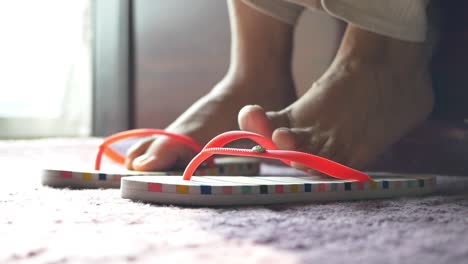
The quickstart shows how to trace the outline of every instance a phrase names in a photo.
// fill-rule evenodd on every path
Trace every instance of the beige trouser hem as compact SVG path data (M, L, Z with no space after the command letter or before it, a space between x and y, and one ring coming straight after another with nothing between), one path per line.
M335 17L369 31L397 39L413 42L424 42L426 39L428 23L426 11L428 0L243 0L247 3L263 12L268 14L286 23L295 24L298 18L304 9L322 10Z

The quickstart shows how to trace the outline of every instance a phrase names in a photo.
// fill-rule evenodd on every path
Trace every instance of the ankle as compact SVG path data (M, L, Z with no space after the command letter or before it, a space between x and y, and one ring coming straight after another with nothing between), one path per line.
M426 45L423 43L417 43L400 40L388 37L364 30L349 24L337 55L338 60L357 61L363 64L379 66L383 64L390 67L394 66L400 69L416 68L427 67L430 58L430 54L428 54Z

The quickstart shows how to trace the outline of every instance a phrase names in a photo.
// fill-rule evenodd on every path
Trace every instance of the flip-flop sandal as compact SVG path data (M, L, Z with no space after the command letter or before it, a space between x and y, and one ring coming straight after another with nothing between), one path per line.
M199 206L254 205L324 201L388 198L394 197L424 195L434 191L436 182L434 176L426 175L421 176L409 175L401 175L397 177L386 175L375 175L371 177L364 173L318 156L300 152L279 150L271 140L255 133L232 131L220 135L211 140L195 158L189 164L181 177L165 177L139 176L122 179L121 192L122 197L137 201L165 204ZM251 177L231 176L192 176L198 166L215 154L255 157L280 160L289 165L293 162L302 164L312 169L334 177L329 179L311 176L255 176ZM226 143L243 138L247 138L260 144L250 150L242 149L222 148Z
M158 135L166 136L179 141L192 149L197 153L201 151L203 147L190 137L157 129L135 129L118 133L106 138L100 146L96 157L94 170L48 168L42 170L42 184L54 187L85 188L120 188L121 178L126 177L140 175L162 176L181 175L182 171L147 172L133 171L122 169L101 171L101 164L103 154L118 164L124 164L126 158L110 146L114 143L129 138L153 136ZM196 175L256 175L259 173L259 163L257 159L245 158L222 157L208 160L198 169L193 173Z

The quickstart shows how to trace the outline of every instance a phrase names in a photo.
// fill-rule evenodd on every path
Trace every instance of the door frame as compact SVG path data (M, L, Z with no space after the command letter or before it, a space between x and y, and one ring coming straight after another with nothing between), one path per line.
M93 46L93 105L92 132L92 136L106 136L119 131L126 130L133 127L133 105L134 61L133 38L133 0L100 0L98 1L93 1L93 27L94 31Z

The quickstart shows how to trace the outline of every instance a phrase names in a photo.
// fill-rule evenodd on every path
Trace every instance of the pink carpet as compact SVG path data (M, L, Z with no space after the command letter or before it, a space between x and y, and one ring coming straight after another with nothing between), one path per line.
M303 205L212 209L208 208L186 208L136 203L121 199L118 190L62 190L40 186L39 168L44 165L59 164L91 166L99 139L53 139L26 141L0 141L0 163L3 170L0 185L0 263L193 263L416 263L468 263L468 177L438 176L438 194L420 198L403 198L391 200L326 203ZM267 166L265 170L275 169Z

